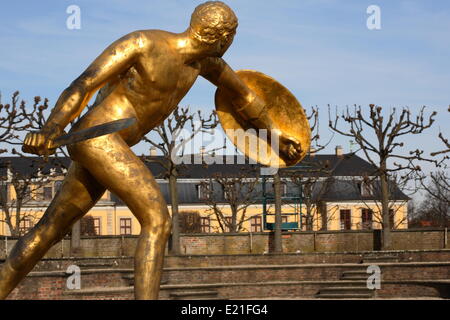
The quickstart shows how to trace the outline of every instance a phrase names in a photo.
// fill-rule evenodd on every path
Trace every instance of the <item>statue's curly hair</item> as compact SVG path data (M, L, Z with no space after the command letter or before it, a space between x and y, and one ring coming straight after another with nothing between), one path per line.
M196 7L191 17L190 26L194 36L201 41L209 44L213 44L221 38L236 31L238 24L238 20L235 14L230 7L229 7L224 3L220 1L208 1Z

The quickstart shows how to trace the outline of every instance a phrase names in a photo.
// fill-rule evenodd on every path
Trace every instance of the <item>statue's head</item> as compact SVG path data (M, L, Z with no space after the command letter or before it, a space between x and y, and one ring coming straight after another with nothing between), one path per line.
M222 56L231 44L238 25L238 21L234 12L225 3L218 1L208 1L196 7L191 17L190 27L193 37L206 45L215 47L218 51L218 55Z

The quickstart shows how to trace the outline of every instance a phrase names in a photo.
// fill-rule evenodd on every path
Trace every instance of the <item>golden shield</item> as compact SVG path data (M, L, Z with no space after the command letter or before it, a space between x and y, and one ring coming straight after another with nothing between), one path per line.
M310 149L311 131L304 109L292 93L282 85L274 79L260 72L251 70L240 70L236 72L243 82L261 98L266 104L267 108L267 112L275 127L281 130L283 134L288 135L298 140L301 144L302 151L296 159L291 160L285 157L282 153L278 152L278 147L277 142L271 142L267 138L270 134L252 127L251 123L242 119L235 110L237 107L232 104L230 97L224 89L217 89L215 96L216 111L220 122L227 136L240 151L250 159L266 166L277 167L286 167L294 165L301 161Z

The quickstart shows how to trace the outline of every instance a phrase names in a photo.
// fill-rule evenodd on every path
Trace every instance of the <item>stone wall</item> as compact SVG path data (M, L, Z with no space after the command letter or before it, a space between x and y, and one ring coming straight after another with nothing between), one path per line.
M240 254L259 254L271 252L273 241L273 233L240 233L238 234L185 234L181 236L181 249L183 255L217 255ZM328 231L326 232L295 232L283 233L283 248L285 253L332 252L357 252L372 251L374 247L374 233L370 231ZM138 236L101 236L99 237L85 237L81 239L81 245L77 252L71 251L69 237L58 243L47 253L46 258L55 258L75 256L84 257L133 256ZM392 232L393 250L429 250L445 248L445 229L420 229L410 230L396 230ZM7 252L11 250L17 239L12 237L6 238L0 237L0 259L5 258ZM450 248L447 241L446 248Z

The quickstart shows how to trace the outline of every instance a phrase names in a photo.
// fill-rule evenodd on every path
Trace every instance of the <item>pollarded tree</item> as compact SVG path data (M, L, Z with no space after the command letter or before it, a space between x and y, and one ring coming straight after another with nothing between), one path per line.
M151 131L157 133L159 142L144 136L143 140L162 153L162 158L154 157L144 157L144 161L151 162L158 162L164 169L163 178L169 179L169 189L170 201L172 212L172 246L171 250L173 254L180 254L180 227L178 203L177 181L183 166L176 160L183 157L184 148L199 132L207 132L216 127L218 122L215 112L212 112L209 117L204 117L199 110L197 113L192 113L188 107L177 107L171 115L159 126Z
M29 129L39 129L44 118L44 112L48 107L48 100L44 99L43 104L40 97L35 97L31 108L27 108L25 101L19 101L19 91L12 94L11 103L5 104L0 103L0 142L4 148L0 153L10 153L18 157L2 158L0 165L4 171L1 179L0 206L3 212L0 222L6 223L12 236L22 235L33 223L36 219L36 212L30 209L30 204L43 201L43 187L63 172L63 164L58 157L51 157L50 162L41 157L27 157L13 147L22 145L22 138ZM26 163L28 167L24 168L18 168L18 162Z
M441 131L438 136L438 137L442 142L445 146L445 149L435 152L431 153L431 156L436 156L442 154L444 155L444 159L441 161L445 161L449 159L448 153L450 153L450 144L448 140L448 138L444 137L443 133ZM450 105L448 108L448 112L450 112Z
M321 228L325 230L332 216L327 214L326 210L322 210L321 206L330 188L334 181L332 174L332 169L327 161L310 161L302 161L302 168L288 172L287 177L298 189L302 191L302 203L304 204L306 212L305 218L306 230L311 231L315 222L318 224L320 219Z
M422 150L417 149L405 154L401 152L401 148L405 147L403 138L408 135L419 135L432 126L436 112L426 116L424 106L414 117L408 108L403 108L398 111L394 108L387 112L383 112L383 107L370 104L368 111L356 106L352 111L347 107L346 111L341 115L336 114L333 121L330 113L329 127L334 131L344 136L350 137L354 140L369 162L378 169L372 176L380 182L380 188L383 235L383 249L389 249L391 245L391 232L389 202L391 198L389 187L390 176L398 171L402 177L407 177L414 172L421 171L420 166L415 162L422 161L436 162L435 160L425 158ZM340 127L339 123L340 118L346 122L348 128Z
M219 227L216 231L234 233L239 232L244 230L244 223L250 219L247 214L248 208L257 202L257 188L259 181L258 170L255 168L251 169L244 169L233 174L214 174L209 180L203 181L200 185L200 190L201 198L209 208L210 216L213 216L218 223Z
M425 191L425 197L420 206L418 212L420 218L431 221L434 226L444 227L448 227L450 222L450 178L448 173L444 171L430 172L429 179L425 179L423 175L420 180L422 186Z

